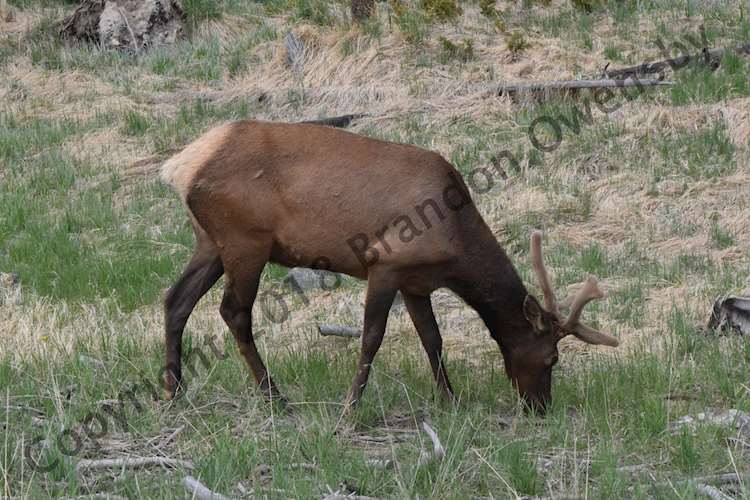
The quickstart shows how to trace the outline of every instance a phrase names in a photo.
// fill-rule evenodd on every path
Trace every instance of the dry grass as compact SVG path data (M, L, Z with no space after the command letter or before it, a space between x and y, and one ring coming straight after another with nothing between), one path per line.
M418 66L397 29L386 30L378 41L368 38L358 26L326 29L309 24L288 25L283 18L266 18L282 34L291 28L306 45L301 72L296 75L286 62L286 51L282 38L258 45L253 50L256 60L234 79L225 74L221 81L209 86L181 80L178 91L154 92L147 90L159 86L160 77L137 68L122 67L135 92L122 93L105 75L84 71L52 72L31 64L27 56L16 56L6 67L0 97L7 111L30 116L43 107L45 116L74 117L83 121L102 113L151 112L155 95L162 115L174 114L189 93L209 92L215 105L231 106L240 99L252 101L263 95L268 103L255 117L263 119L291 120L365 111L371 116L356 123L355 131L376 127L383 136L399 130L405 117L418 114L424 125L439 130L458 118L519 131L515 116L517 104L505 99L488 99L476 86L497 81L534 81L596 74L601 67L603 42L617 30L613 19L598 20L593 31L599 46L582 54L565 39L545 37L541 32L528 35L533 42L518 61L510 59L502 39L508 34L495 33L473 6L467 6L458 23L432 26L424 51L436 51L438 36L456 39L473 32L476 61L456 67ZM708 252L713 259L746 262L750 236L744 203L750 193L750 176L744 168L731 176L689 183L685 191L682 180L662 180L656 187L658 197L647 192L636 171L607 175L589 184L592 197L591 217L581 223L545 225L551 242L563 241L575 246L599 243L614 255L621 251L623 242L632 242L661 261L669 261L682 252ZM677 108L633 101L608 117L599 114L597 120L623 123L625 148L638 148L638 142L653 130L698 129L717 119L733 124L727 131L737 151L739 165L747 164L750 100L742 98L711 105L694 105ZM150 141L124 136L119 126L115 124L66 141L62 150L76 158L91 158L126 172L126 178L138 179L153 174L159 158ZM510 179L491 196L478 196L478 203L498 235L507 221L529 212L548 215L576 200L576 195L564 192L554 193L530 185L524 179ZM486 343L480 322L460 305L451 303L443 317L448 346ZM296 314L293 325L309 325L312 317L322 316L356 323L361 315L361 297L354 299L347 295L345 313L340 312L341 294L318 297L311 306ZM228 15L202 24L195 35L197 39L216 38L224 48L253 27L241 17ZM655 35L657 19L643 17L623 49L635 58L653 59L658 55L647 41ZM579 168L616 162L615 158L587 158L587 165L565 161L565 168L553 170L551 182L571 185L585 178ZM700 230L686 239L658 229L668 224L665 212L689 214ZM710 249L709 217L717 212L735 237L733 246L721 249ZM2 25L3 36L19 35L33 27L48 11L18 11L15 22ZM449 157L457 144L452 136L438 133L425 145ZM38 306L46 313L23 310L14 313L19 324L48 314L54 319L56 307L40 299ZM662 306L649 300L647 317L661 318ZM302 107L286 98L291 91L304 95ZM406 333L411 327L401 319L391 328ZM512 3L506 6L511 18L522 15ZM388 26L387 12L380 10L380 23ZM686 31L698 25L697 20L686 20ZM644 331L662 328L663 324L647 324ZM615 327L615 321L599 318L604 325ZM621 331L625 341L636 332ZM222 328L218 316L213 329ZM528 140L522 136L523 146L529 148ZM23 331L37 328L31 323ZM701 296L706 305L711 297ZM547 161L555 163L556 153Z
M564 436L551 438L558 430L523 421L503 430L509 442L487 444L478 429L497 425L498 415L472 414L468 421L440 429L465 446L467 455L423 473L399 470L384 480L396 495L412 496L422 482L444 485L506 480L483 466L494 451L543 436L556 444L541 451L523 448L546 471L545 486L554 494L587 495L589 466L605 459L576 456L581 440L602 439L601 427L616 446L625 446L639 429L625 405L616 406L611 415L589 415L583 400L598 392L598 379L587 373L592 365L605 378L608 366L642 361L645 352L674 356L677 309L687 322L701 322L718 294L750 288L750 142L750 98L741 96L675 106L666 92L645 94L607 116L594 109L593 123L577 135L566 132L561 147L548 155L535 152L526 133L530 120L542 113L566 113L581 101L551 98L549 102L488 98L484 86L500 82L525 82L597 76L607 62L607 47L616 45L623 66L661 57L652 40L668 26L679 26L670 34L695 33L703 19L666 9L623 21L597 14L583 28L565 18L548 22L570 23L558 31L541 28L540 17L568 10L568 1L553 0L551 7L521 7L522 2L497 2L508 26L523 30L530 46L515 56L505 47L509 32L500 32L470 3L455 23L431 24L421 46L410 45L384 8L378 9L380 35L340 20L326 28L280 15L263 17L262 26L276 33L248 42L261 28L257 17L231 14L198 24L191 40L174 48L139 58L61 47L49 50L63 55L62 69L35 61L20 40L56 9L14 9L15 22L0 24L0 40L17 44L0 75L1 112L25 124L71 118L81 122L80 130L59 142L13 160L20 164L51 151L91 167L71 187L70 198L114 184L111 204L126 215L109 229L126 241L133 227L143 224L152 236L151 246L133 252L162 252L187 257L184 244L164 241L161 233L180 222L179 202L163 192L153 191L161 160L215 123L238 116L289 121L364 112L352 131L417 144L438 151L464 171L492 164L492 155L506 148L518 153L522 172L511 172L488 193L474 195L477 205L534 290L525 249L530 228L542 228L560 295L573 292L588 273L604 273L602 285L609 297L586 318L623 340L619 350L593 348L566 338L560 345L566 379L555 383L577 407L557 414ZM130 341L149 356L161 347L162 311L157 299L123 311L116 297L79 302L42 297L22 280L20 289L0 286L0 358L19 366L41 360L51 369L85 349L109 365L135 365L142 361L127 351ZM218 455L236 444L231 436L260 436L263 461L281 445L316 449L321 416L262 421L266 409L236 386L215 384L211 397L194 388L197 407L156 408L152 425L175 419L169 425L132 435L108 434L103 451L85 449L92 457L148 454L179 424L189 424L178 446L164 441L163 449L173 457ZM356 342L318 337L317 322L361 325L364 299L363 283L347 282L340 290L309 292L306 306L292 293L285 294L291 317L275 324L255 305L257 342L270 364L297 373L281 362L286 356L313 366L318 353L355 355ZM426 403L400 400L390 406L380 400L404 360L419 359L419 369L429 373L404 306L393 308L381 357L391 361L367 396L379 403L367 428L358 427L339 441L377 459L395 457L393 435L409 445L419 439L414 419ZM452 294L440 290L432 296L450 363L472 367L456 385L471 387L473 373L501 373L499 353L478 316ZM221 347L231 341L219 313L219 285L199 305L188 324L188 338L213 337ZM703 159L689 145L702 141L711 148L733 147L731 166L712 175L694 166ZM472 39L474 60L439 65L440 36L456 42ZM675 443L659 433L658 458L645 445L612 463L667 462ZM56 398L58 424L70 420L58 390L70 374L46 372L38 377L46 398ZM298 72L288 64L284 37L291 29L306 45ZM235 66L219 63L208 78L192 70L243 45ZM251 472L248 488L275 487L263 463ZM90 230L70 236L95 244L106 235ZM713 45L730 45L729 35L717 28ZM299 394L308 375L288 375ZM690 403L667 403L665 412L684 412ZM705 131L721 126L726 139L706 138ZM701 385L682 374L682 391ZM165 286L177 273L149 278ZM511 391L501 396L504 411L512 407ZM262 287L280 289L279 278L268 278ZM625 429L608 429L610 419L631 425ZM705 161L727 166L712 152ZM5 165L0 166L0 183L11 173ZM722 339L721 349L736 348L730 339ZM211 426L211 418L221 418L221 430ZM276 425L294 435L278 437ZM498 495L515 493L516 483ZM638 408L645 420L650 409ZM104 390L116 390L117 379Z

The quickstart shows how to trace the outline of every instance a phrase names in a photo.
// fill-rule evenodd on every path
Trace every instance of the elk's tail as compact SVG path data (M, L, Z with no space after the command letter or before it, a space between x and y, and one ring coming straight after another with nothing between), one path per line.
M172 186L181 198L185 202L198 172L213 158L221 151L231 134L234 123L226 123L213 128L188 145L180 152L173 156L164 163L160 170L160 177L166 183Z

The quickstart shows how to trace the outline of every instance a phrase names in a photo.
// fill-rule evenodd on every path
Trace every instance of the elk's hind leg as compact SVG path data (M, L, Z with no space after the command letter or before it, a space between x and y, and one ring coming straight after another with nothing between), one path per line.
M239 258L225 258L225 262L233 262L232 266L226 266L227 281L223 300L220 309L222 317L231 331L238 345L239 350L252 372L263 395L269 399L285 402L269 374L257 350L252 333L252 307L257 294L262 271L267 261L270 251L270 241L267 247L256 242L247 242L242 245L233 248L242 248L242 252Z
M429 296L425 297L406 293L402 289L402 294L409 314L415 326L422 344L427 354L437 385L443 396L452 401L454 400L454 395L442 358L442 338L434 314Z
M175 284L167 291L164 303L165 325L166 362L164 379L166 398L172 399L180 387L181 381L181 370L182 336L189 317L198 302L210 289L223 274L223 266L217 250L213 244L201 230L196 229L197 242L193 257L181 276Z

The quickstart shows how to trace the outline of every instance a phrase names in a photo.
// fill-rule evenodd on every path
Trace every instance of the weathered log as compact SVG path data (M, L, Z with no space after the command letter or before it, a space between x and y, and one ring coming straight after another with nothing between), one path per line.
M186 476L183 480L183 485L193 499L200 500L228 500L228 498L218 493L212 491L192 476Z
M733 500L733 497L727 495L722 492L714 487L693 481L688 482L698 491L702 493L707 496L713 500Z
M315 120L310 120L301 122L304 123L317 124L329 126L337 128L344 128L348 126L351 122L360 118L366 117L369 115L360 113L361 114L349 114L335 117L323 118Z
M604 76L611 78L615 78L622 79L637 76L643 76L655 74L662 74L668 69L678 69L683 67L693 61L703 62L710 65L720 62L727 50L736 52L741 54L750 55L750 44L743 44L728 48L721 48L705 50L698 54L684 55L674 58L666 59L649 63L645 63L635 66L609 70L605 68Z
M575 90L603 88L623 88L653 86L673 85L674 82L655 79L624 79L620 80L608 79L598 80L567 80L529 83L525 84L502 84L488 88L490 92L497 95L527 93L535 93L553 91Z
M349 338L358 338L362 335L361 331L356 328L338 325L328 324L318 324L318 330L321 336L335 336Z
M720 332L726 334L736 333L741 335L750 334L750 297L738 296L729 296L715 301L707 326L707 332Z
M129 468L137 468L149 466L161 466L171 468L180 468L191 469L194 467L192 463L186 461L178 460L162 457L144 457L142 458L124 458L110 459L90 460L86 459L80 460L76 466L76 470L80 472L84 470L92 470L114 468L120 469Z

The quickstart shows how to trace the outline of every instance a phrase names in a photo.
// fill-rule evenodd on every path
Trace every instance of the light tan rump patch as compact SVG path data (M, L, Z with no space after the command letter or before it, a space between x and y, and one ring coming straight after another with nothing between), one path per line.
M160 175L163 181L174 188L185 203L190 188L196 175L200 170L226 142L231 132L234 121L216 126L188 145L179 153L173 156L162 165Z

